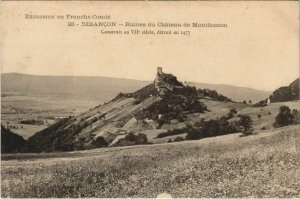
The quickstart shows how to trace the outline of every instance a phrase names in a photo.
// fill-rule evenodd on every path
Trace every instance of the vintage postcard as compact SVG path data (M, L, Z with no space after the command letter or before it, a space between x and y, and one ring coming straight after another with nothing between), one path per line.
M12 198L218 198L222 197L237 198L251 197L258 198L300 198L300 111L299 86L299 1L1 1L1 41L0 45L1 85L1 198Z

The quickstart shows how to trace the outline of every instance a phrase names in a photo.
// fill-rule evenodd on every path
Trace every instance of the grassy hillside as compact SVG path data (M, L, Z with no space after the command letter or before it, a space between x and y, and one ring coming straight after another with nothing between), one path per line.
M241 137L237 134L223 136L195 141L186 141L178 143L101 149L67 153L33 154L15 154L2 156L2 167L1 171L2 177L2 197L154 197L164 192L168 193L175 197L300 197L300 175L299 171L300 159L300 126L290 126L246 137Z

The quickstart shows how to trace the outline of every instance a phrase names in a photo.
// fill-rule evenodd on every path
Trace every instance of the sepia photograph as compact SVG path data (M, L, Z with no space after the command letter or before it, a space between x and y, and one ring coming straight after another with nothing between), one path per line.
M1 198L300 198L300 135L299 60L299 1L144 1L140 2L126 1L4 1L0 3L1 29L0 49L1 81Z

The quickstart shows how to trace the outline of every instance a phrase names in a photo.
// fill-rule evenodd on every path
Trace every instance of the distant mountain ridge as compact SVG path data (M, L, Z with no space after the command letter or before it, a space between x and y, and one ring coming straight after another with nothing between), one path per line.
M50 95L63 95L78 98L86 98L95 99L104 102L111 99L121 92L133 92L153 82L151 81L144 81L128 79L105 77L81 76L48 76L32 75L16 73L5 73L1 74L2 94L9 92L32 93L36 93ZM272 92L234 86L228 85L209 84L201 83L192 83L189 84L198 88L215 90L219 93L221 93L235 101L252 100L253 102L262 100L269 96Z
M11 92L30 93L34 93L50 95L62 95L76 98L95 99L103 102L109 100L120 92L132 92L148 84L150 82L118 78L103 77L83 76L47 76L33 75L14 73L6 73L1 75L2 93Z
M213 84L201 83L197 83L191 82L190 85L197 87L195 88L208 89L215 90L220 93L230 98L235 101L241 102L244 100L248 101L251 100L252 102L256 102L267 97L268 96L272 93L271 91L267 91L259 90L251 88L234 86L223 84Z

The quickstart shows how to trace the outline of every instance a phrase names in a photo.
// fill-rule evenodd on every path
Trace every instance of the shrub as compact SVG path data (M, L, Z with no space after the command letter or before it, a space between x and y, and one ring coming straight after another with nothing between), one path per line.
M94 141L93 139L93 145L96 147L107 147L108 145L107 141L101 136L97 137Z
M162 138L164 137L176 135L185 133L187 131L186 128L182 128L180 129L173 129L169 130L166 132L159 133L157 136L157 138Z
M252 127L253 122L250 116L246 115L240 115L240 125L247 130L248 129Z
M267 106L267 99L263 100L259 102L258 102L252 106L257 107L263 107Z
M184 138L179 136L177 136L174 140L174 142L177 142L184 141Z
M183 112L194 113L199 112L197 113L202 113L207 110L207 107L203 103L199 101L197 96L193 95L191 95L187 97L180 95L171 94L169 93L160 100L158 100L145 109L137 113L135 116L142 119L147 118L157 121L162 124L171 122L169 121L173 119L177 119L182 122L185 115ZM159 118L159 116L160 115L163 117ZM182 91L177 91L180 92Z
M279 113L275 118L275 123L272 125L276 128L284 126L292 125L294 123L294 119L295 117L291 112L290 108L287 106L281 106L280 109Z
M257 116L259 120L262 116L260 115L262 114L259 114Z
M22 124L37 125L44 125L44 121L42 120L29 119L27 120L23 120L18 123Z
M234 122L229 122L223 117L219 119L214 119L207 121L203 120L193 125L187 125L186 129L187 135L186 139L189 140L195 140L204 138L228 134L238 132L239 130L239 122L233 121Z
M240 125L243 129L242 131L243 135L249 135L253 133L253 129L252 126L253 122L250 116L246 115L240 115L240 122L239 120Z

